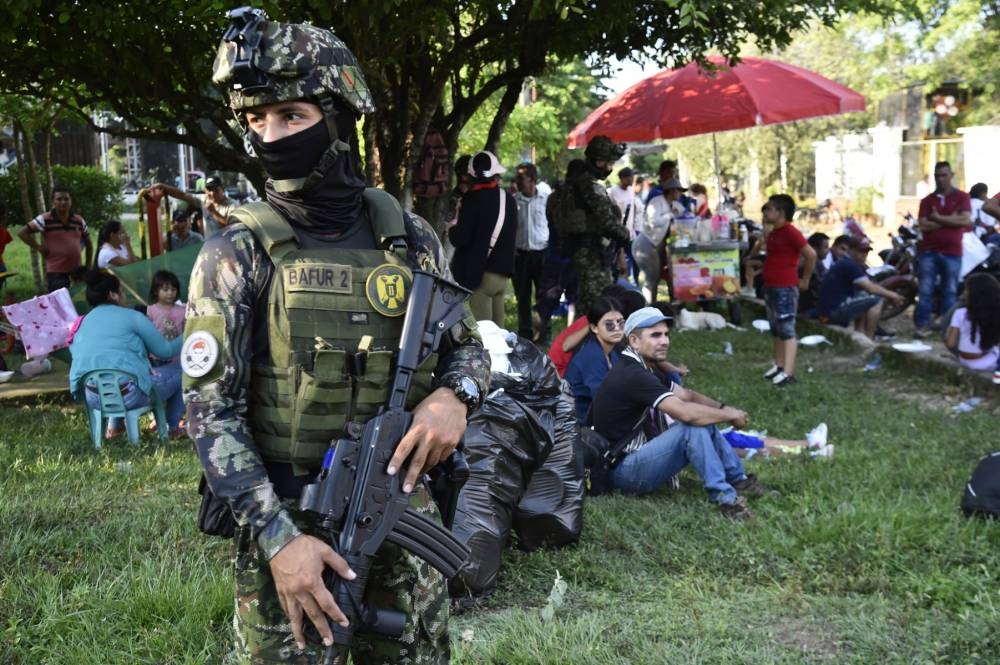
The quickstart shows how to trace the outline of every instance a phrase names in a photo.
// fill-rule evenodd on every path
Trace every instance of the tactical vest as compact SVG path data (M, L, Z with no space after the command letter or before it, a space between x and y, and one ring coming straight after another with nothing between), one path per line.
M587 212L577 205L577 197L573 186L569 183L564 183L552 194L557 198L554 204L555 219L553 221L555 228L561 237L565 237L587 233L591 231L588 223Z
M343 437L346 421L366 422L388 399L412 276L407 262L403 213L397 201L382 190L366 189L364 198L376 239L384 249L301 248L292 226L266 203L253 203L240 207L230 215L250 229L275 265L267 297L269 357L251 367L248 415L257 448L265 459L317 469L332 439ZM408 403L411 408L431 391L432 357L413 378ZM374 339L367 354L358 354L359 340L367 334Z

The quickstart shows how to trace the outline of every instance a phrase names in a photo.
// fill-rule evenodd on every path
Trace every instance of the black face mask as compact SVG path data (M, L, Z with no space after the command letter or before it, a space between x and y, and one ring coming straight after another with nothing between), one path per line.
M596 178L602 180L607 178L611 174L612 170L610 167L599 167L592 162L588 162L588 165L591 172Z
M307 129L271 142L263 142L255 132L250 132L250 142L265 171L272 180L280 180L306 178L319 162L321 157L331 142L326 123L321 120Z
M266 144L253 131L249 133L250 142L269 177L264 189L267 201L293 225L339 233L347 230L361 215L363 208L364 181L354 169L356 140L353 140L353 118L347 114L338 115L337 122L341 145L336 159L326 168L321 180L306 189L278 192L273 184L275 180L307 178L333 143L330 137L326 122L322 121L300 132Z

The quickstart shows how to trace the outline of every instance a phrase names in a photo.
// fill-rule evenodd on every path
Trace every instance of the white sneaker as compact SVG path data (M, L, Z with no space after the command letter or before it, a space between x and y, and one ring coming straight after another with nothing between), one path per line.
M828 444L823 446L816 450L811 450L809 455L813 458L832 458L834 454L834 450L835 446L832 444Z
M778 374L782 373L782 368L775 364L768 370L763 374L763 378L768 379L774 379Z
M820 449L827 444L828 434L828 428L826 423L820 423L806 435L809 449Z

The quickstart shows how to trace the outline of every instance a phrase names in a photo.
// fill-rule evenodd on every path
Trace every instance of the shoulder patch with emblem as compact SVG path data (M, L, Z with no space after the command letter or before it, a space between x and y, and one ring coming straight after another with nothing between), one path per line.
M205 376L212 370L219 358L219 344L215 337L207 331L201 330L194 332L187 337L181 351L180 358L181 369L187 375L193 378L199 378Z
M374 269L369 275L366 281L366 296L369 303L376 312L388 317L397 317L403 315L406 310L406 302L412 283L412 275L407 268L386 262Z

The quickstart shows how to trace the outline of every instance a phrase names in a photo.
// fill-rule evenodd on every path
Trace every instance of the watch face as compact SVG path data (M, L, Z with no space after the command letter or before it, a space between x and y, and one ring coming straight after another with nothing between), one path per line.
M471 400L478 401L479 395L479 391L475 382L470 377L463 377L460 381L460 390L465 396Z

